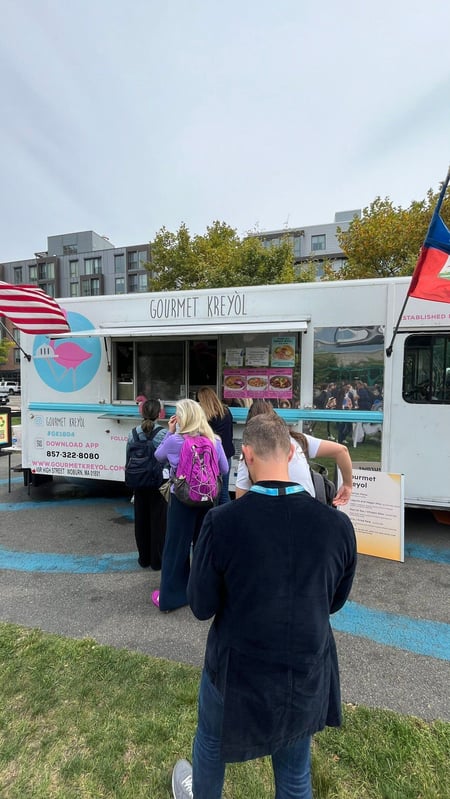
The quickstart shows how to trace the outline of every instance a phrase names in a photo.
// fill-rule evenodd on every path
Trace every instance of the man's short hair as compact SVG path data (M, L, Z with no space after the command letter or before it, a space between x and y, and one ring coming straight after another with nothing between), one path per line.
M244 427L242 443L252 447L256 455L263 459L280 451L288 455L290 451L290 435L288 427L281 417L274 413L268 414L259 414L248 421Z

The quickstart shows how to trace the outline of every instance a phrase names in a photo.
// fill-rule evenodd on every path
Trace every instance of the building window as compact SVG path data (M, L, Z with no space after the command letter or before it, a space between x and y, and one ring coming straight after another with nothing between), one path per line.
M136 270L139 268L138 263L138 253L139 252L135 251L133 252L129 252L127 258L128 269L131 270Z
M76 278L78 277L79 273L79 264L78 260L70 260L69 265L69 274L71 279Z
M52 297L55 297L55 284L52 282L48 283L42 282L39 283L39 288L43 290L48 296Z
M13 274L14 284L17 285L21 284L23 281L23 276L22 267L15 267L13 271Z
M70 286L70 296L72 297L76 297L80 296L80 289L78 281L77 283L71 283Z
M324 251L326 248L326 234L322 234L318 235L311 235L311 252L320 251Z
M297 258L301 257L302 251L301 253L302 247L301 248L302 242L302 236L298 235L295 235L293 239L293 245L294 257L298 257Z
M31 265L33 266L29 266L29 279L30 283L37 283L38 278L37 269L37 265Z
M77 254L77 246L74 244L65 244L67 245L63 245L63 254L66 255Z
M140 274L136 277L138 277L138 291L141 292L147 292L148 290L148 274L146 273L144 274Z
M102 273L101 266L101 258L99 257L93 258L85 259L85 275L97 275Z
M128 270L132 271L145 269L145 264L148 263L148 254L147 250L136 251L128 252L127 257L127 262Z
M100 278L87 278L83 276L81 280L81 296L100 296L103 292L103 286Z
M119 278L115 278L115 294L122 294L126 293L125 282L125 278L123 277L117 277Z
M128 279L129 291L131 293L142 293L148 291L148 276L146 272L145 274L139 273L141 274L131 274Z
M115 274L124 274L125 272L125 258L124 254L114 255L114 268Z
M54 280L55 276L55 267L54 263L44 263L42 264L38 264L38 277L39 281L46 280Z

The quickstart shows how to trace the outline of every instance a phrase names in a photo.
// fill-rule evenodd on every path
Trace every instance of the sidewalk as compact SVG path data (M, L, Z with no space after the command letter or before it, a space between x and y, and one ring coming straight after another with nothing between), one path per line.
M134 540L133 507L120 484L88 481L66 483L62 478L32 490L29 497L20 475L13 475L12 490L8 493L7 457L0 454L0 619L76 638L91 637L101 643L201 666L209 623L196 621L187 607L170 614L161 613L151 604L151 592L159 586L159 574L138 566ZM336 632L341 668L343 701L385 707L431 720L435 718L450 719L448 703L448 661L415 653L398 647L392 637L387 645L371 637L371 629L358 629L358 618L373 613L389 620L391 614L410 621L442 629L442 635L448 635L449 624L446 589L449 567L439 555L449 548L448 527L436 525L430 514L419 512L408 518L407 539L420 553L401 564L360 556L351 602L355 618L355 632ZM20 462L20 455L13 454L12 459Z

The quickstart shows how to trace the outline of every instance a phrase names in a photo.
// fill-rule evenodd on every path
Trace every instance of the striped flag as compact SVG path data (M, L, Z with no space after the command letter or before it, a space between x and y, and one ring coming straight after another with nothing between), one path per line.
M54 299L49 296L43 291L35 286L29 285L14 285L0 281L0 314L6 317L20 330L26 333L35 335L44 334L63 333L70 332L70 328L63 310Z
M450 178L450 170L444 182L436 208L433 214L427 234L418 259L408 292L408 295L416 298L450 303L450 232L440 216L440 209L446 193Z

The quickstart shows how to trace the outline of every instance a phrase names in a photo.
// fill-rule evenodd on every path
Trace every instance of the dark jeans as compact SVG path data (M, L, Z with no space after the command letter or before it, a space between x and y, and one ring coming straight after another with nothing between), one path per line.
M186 592L190 571L190 551L191 543L195 545L203 520L209 509L190 507L184 504L171 493L168 511L166 537L163 551L159 605L162 611L173 610L187 604L187 596Z
M216 687L212 684L205 670L203 670L199 692L198 709L198 724L193 746L193 795L195 799L221 799L225 773L225 764L220 755L220 740L223 712L223 699ZM310 757L311 737L306 737L289 747L284 748L271 755L276 789L275 799L312 799L310 772Z
M338 437L338 443L343 443L346 438L352 435L352 423L337 423Z
M154 570L160 571L166 530L167 504L157 488L140 488L134 490L134 519L136 544L139 556L139 562L141 566L146 567L150 566Z

